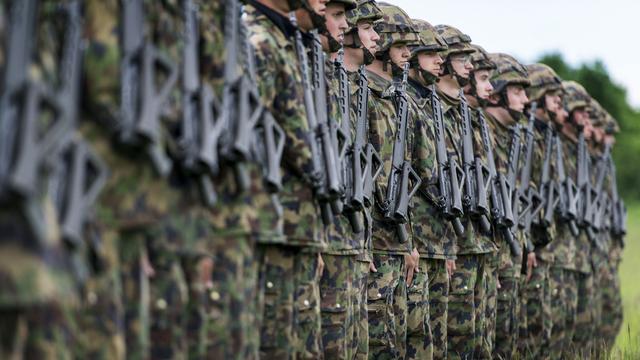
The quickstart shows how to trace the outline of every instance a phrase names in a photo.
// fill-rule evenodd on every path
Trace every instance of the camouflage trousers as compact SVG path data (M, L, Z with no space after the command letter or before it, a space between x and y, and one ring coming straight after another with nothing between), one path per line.
M407 293L407 335L406 354L405 359L433 359L433 348L432 333L429 321L430 314L429 307L429 291L428 260L420 258L418 266L419 272L415 273L412 283L408 284Z
M367 302L367 290L370 261L365 261L357 260L355 268L353 305L354 311L353 316L354 328L353 342L352 346L354 353L354 359L359 360L363 360L368 359L369 347L369 328Z
M72 327L72 311L59 304L51 303L47 304L19 307L0 307L0 359L73 359L72 350L76 343L75 338L76 333Z
M569 350L575 329L577 305L577 293L576 272L552 266L550 274L551 302L551 308L553 324L549 349L550 348L551 359L557 359L570 357Z
M325 359L352 359L354 355L354 339L355 329L354 314L356 310L354 294L357 261L355 255L337 255L323 254L324 268L320 284L322 323L322 339Z
M486 290L485 265L488 257L482 253L472 255L459 255L456 261L456 269L452 274L448 308L448 357L452 359L470 359L475 357L474 353L477 345L481 342L481 335L485 316L486 306L485 288Z
M442 259L426 259L426 269L429 279L428 291L429 301L429 327L432 333L433 355L433 359L445 359L447 356L447 322L450 281L446 268L446 260Z
M598 324L599 326L596 333L597 338L603 341L603 347L602 352L606 354L610 351L621 328L623 317L623 311L622 302L617 264L607 262L602 271L600 280L597 288L601 295L601 316Z
M210 256L213 261L213 268L211 274L211 286L207 287L202 283L197 266L199 258L183 258L183 264L188 286L187 323L187 339L190 358L202 358L249 359L257 357L258 342L259 334L257 328L258 324L256 315L257 311L258 267L252 239L248 235L230 236L215 237L210 240Z
M549 345L551 338L552 323L551 304L550 273L550 263L537 259L538 266L533 268L531 279L527 282L526 277L523 276L521 280L521 311L519 343L520 352L525 358L540 359L548 359L550 355L549 352Z
M485 292L486 299L485 312L485 320L484 329L482 335L482 347L478 357L491 358L494 350L495 342L497 308L498 277L499 252L487 254L485 273L486 279L485 283L486 287Z
M576 320L574 334L572 340L572 352L582 358L589 358L593 356L593 347L597 306L594 301L594 278L592 274L582 273L576 273L577 295Z
M406 353L407 317L407 301L405 273L406 267L403 255L373 254L373 261L378 272L369 273L368 286L368 311L369 333L369 359L393 359L404 358Z
M261 265L260 284L264 284L262 299L263 312L261 328L260 358L269 359L323 359L321 332L320 294L319 285L320 279L318 253L302 253L299 249L281 246L266 246L263 250L263 260Z
M511 276L499 276L498 282L500 286L497 292L496 329L494 351L494 357L501 359L511 359L515 355L517 346L518 334L518 323L520 311L520 303L518 295L519 291L519 278Z

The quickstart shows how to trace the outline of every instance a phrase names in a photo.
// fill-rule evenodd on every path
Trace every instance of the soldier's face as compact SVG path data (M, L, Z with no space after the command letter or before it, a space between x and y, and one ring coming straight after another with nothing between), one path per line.
M572 113L572 118L575 124L580 125L582 125L585 129L590 125L589 116L587 110L584 108L577 108L579 109L575 109Z
M602 143L604 138L604 130L600 127L594 127L593 130L593 136L594 140L598 143Z
M439 76L442 70L443 58L436 52L429 52L423 51L418 54L418 62L421 69L430 73L435 76Z
M491 74L490 70L478 70L474 72L474 78L476 85L476 92L479 99L488 100L490 96L493 91L493 87L490 82L490 78Z
M326 15L327 4L328 0L308 0L311 7L317 15L324 16Z
M605 134L604 139L604 143L610 145L614 145L616 141L614 136L610 134Z
M462 53L463 54L455 54L451 55L451 65L456 75L461 77L465 79L468 79L473 68L472 60L470 55Z
M395 43L390 47L389 51L389 55L392 63L393 63L397 66L402 68L407 62L408 64L411 54L411 53L406 43Z
M563 125L567 120L569 116L569 114L567 110L563 107L561 107L561 109L556 114L555 120L559 125Z
M374 29L373 23L369 21L362 21L357 24L358 31L358 35L362 44L364 48L368 49L371 54L375 55L377 47L377 42L380 38L378 34Z
M559 94L555 93L546 93L544 96L545 106L547 111L557 114L562 108L562 100Z
M508 85L506 89L508 104L509 108L514 111L519 112L523 112L526 104L528 103L528 98L526 94L525 89L520 85Z
M331 3L327 5L325 17L327 30L332 37L339 42L343 44L344 38L344 34L348 27L345 9L344 4L340 3Z

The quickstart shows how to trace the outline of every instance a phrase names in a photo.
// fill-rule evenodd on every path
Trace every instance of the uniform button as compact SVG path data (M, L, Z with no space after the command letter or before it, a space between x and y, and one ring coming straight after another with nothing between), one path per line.
M220 300L220 293L216 291L212 291L210 294L210 298L212 301L216 301Z
M167 305L166 301L163 299L158 299L156 302L156 307L161 310L162 310L166 309Z
M97 301L97 296L95 292L92 291L87 294L87 300L90 305L95 305Z
M553 295L557 295L558 294L558 290L556 289L553 290Z
M377 293L376 296L376 298L381 298L382 297L381 293Z
M465 291L469 289L468 288L467 286L464 286L464 289Z
M273 288L274 284L272 282L268 281L266 285L266 287L270 289Z
M539 289L540 288L540 284L536 284L536 288Z
M337 303L336 306L336 308L340 309L341 308L341 304L339 303Z
M303 302L304 306L309 306L310 302L308 300L304 300Z

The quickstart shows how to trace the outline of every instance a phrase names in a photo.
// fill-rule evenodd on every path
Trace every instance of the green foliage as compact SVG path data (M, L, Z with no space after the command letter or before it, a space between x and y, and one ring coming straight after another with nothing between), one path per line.
M627 101L627 94L626 89L611 78L604 64L599 60L582 64L578 68L566 63L562 55L558 53L543 55L538 61L552 67L560 77L566 80L574 80L582 84L585 88L619 123L621 130L616 139L617 143L614 150L614 158L617 165L617 178L621 194L627 201L640 200L640 163L637 158L640 153L640 111L632 107Z

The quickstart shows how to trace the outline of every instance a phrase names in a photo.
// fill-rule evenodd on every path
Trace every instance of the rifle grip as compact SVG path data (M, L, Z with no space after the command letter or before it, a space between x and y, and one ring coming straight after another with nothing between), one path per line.
M455 231L456 235L460 236L464 236L465 232L464 227L462 224L461 220L458 218L454 218L451 222Z
M331 206L329 202L323 201L319 203L321 214L321 215L324 226L328 226L332 224L333 216L331 208Z
M403 244L407 242L408 240L408 233L406 228L406 224L396 224L396 234L397 232L399 242Z
M357 214L357 212L348 212L347 211L346 216L351 226L353 234L358 234L362 232L363 230L363 226L361 221Z
M510 250L513 256L520 257L522 256L522 250L520 245L515 239L512 232L511 232L510 228L505 228L504 234L506 242L507 242L510 248Z

